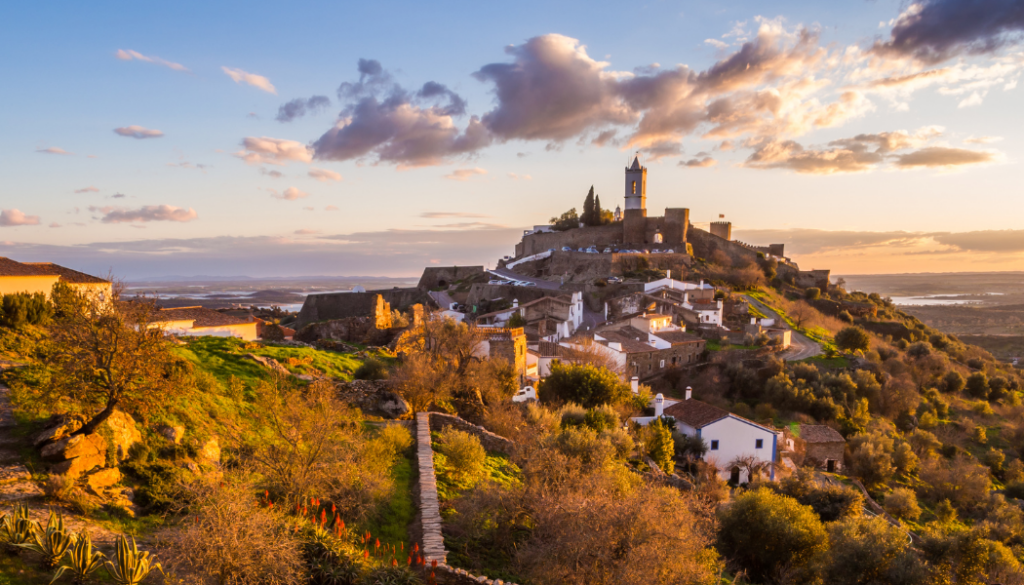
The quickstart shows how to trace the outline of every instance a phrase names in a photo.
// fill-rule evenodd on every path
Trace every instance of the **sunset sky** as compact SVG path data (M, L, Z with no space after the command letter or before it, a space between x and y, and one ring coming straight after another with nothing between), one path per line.
M84 270L130 278L169 275L412 275L428 264L489 264L511 251L524 229L577 206L592 184L608 209L622 203L626 159L638 150L649 169L648 214L686 206L698 228L724 213L738 239L756 244L782 243L802 268L831 268L834 273L865 273L1024 270L1024 87L1017 87L1024 67L1024 7L1021 0L933 0L917 3L854 0L849 2L323 2L11 3L0 6L0 170L0 255L24 261L54 261Z

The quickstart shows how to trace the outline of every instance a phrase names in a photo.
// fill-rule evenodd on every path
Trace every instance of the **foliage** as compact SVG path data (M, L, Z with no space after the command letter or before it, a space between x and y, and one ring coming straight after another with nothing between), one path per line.
M46 325L51 320L54 308L43 293L14 293L0 296L0 326L11 328L21 328L27 325Z
M883 502L883 506L886 512L899 520L910 521L916 521L920 516L922 512L918 504L918 500L914 491L907 488L895 488L891 493L886 495Z
M646 454L666 473L670 474L674 472L675 464L674 460L675 446L671 428L664 422L662 418L658 418L646 426L642 435Z
M436 443L438 452L443 455L444 470L447 482L454 485L459 489L468 489L472 487L482 479L486 472L484 464L487 454L478 437L467 432L458 430L450 426L445 426L439 434Z
M32 541L18 546L38 554L42 559L42 566L47 569L53 569L57 567L74 542L74 536L66 530L62 516L50 510L49 517L45 528L37 524L32 532Z
M539 399L544 402L575 402L587 408L603 404L616 404L624 402L631 394L629 386L623 382L612 371L587 364L566 364L555 360L551 365L551 374L541 381L538 388Z
M810 287L805 290L805 298L808 300L816 300L820 299L821 295L821 290L817 287Z
M550 218L549 222L554 230L559 231L565 231L571 229L578 228L580 223L580 219L574 207L559 216Z
M72 583L76 585L80 585L89 581L94 573L104 565L105 557L102 552L93 550L91 538L86 530L82 530L74 536L74 543L68 551L63 564L58 567L53 576L53 582L59 579L66 573L71 575Z
M21 546L31 542L34 534L34 522L30 520L28 507L17 503L11 511L0 516L0 542L8 554L15 554Z
M808 581L827 549L827 536L825 528L812 508L799 503L794 499L766 488L742 492L730 506L720 511L718 541L720 550L757 582L782 581L780 574L784 573L797 582Z
M840 330L835 336L835 343L837 348L844 351L854 351L858 350L865 351L870 348L870 335L863 329L856 326L848 326Z
M975 398L984 399L988 399L989 390L988 379L984 372L974 372L966 379L965 389L968 395Z
M864 498L860 491L848 486L829 484L819 485L810 471L802 469L795 474L780 482L779 488L783 494L793 497L801 504L810 506L823 522L832 522L842 519L861 515L864 502Z
M823 579L831 585L869 585L885 583L891 585L915 585L924 581L924 567L911 550L908 535L879 517L849 517L828 525L828 531L830 550L823 567Z
M162 567L148 551L139 551L133 536L129 545L128 537L122 535L117 538L115 545L115 555L112 561L106 561L105 566L113 582L117 585L137 585L143 582L150 573L155 569L163 572Z
M382 380L387 379L389 375L387 365L378 359L372 358L368 358L357 368L353 374L353 379L360 380Z

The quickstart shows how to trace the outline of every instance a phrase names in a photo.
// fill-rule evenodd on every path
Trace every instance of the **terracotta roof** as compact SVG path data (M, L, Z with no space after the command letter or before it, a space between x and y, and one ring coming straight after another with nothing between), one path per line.
M41 262L37 263L23 263L26 265L32 266L46 274L56 275L60 277L61 281L79 284L109 284L109 281L49 262Z
M0 276L47 276L52 274L36 266L29 264L18 262L5 257L0 257Z
M210 309L199 307L185 307L181 308L161 309L154 313L153 322L157 323L164 322L193 320L193 327L207 327L233 325L249 323L248 321Z
M655 332L654 335L659 338L674 345L686 343L694 343L702 341L701 337L683 332L679 331L668 331L666 332Z
M624 352L629 353L643 353L655 351L655 348L643 341L637 341L636 336L632 336L619 330L611 330L596 333L607 341L597 341L605 345L613 342L617 342L621 344ZM641 339L646 339L646 334L642 335Z
M729 416L729 412L725 410L694 399L680 401L664 409L665 414L673 416L677 420L682 422L696 429L698 429Z
M799 430L799 437L806 442L811 443L844 443L846 442L842 435L830 427L823 425L800 425Z

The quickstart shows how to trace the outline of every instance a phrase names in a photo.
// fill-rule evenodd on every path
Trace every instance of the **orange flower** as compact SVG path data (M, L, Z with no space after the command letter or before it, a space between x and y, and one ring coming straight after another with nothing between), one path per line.
M369 552L366 550L362 551L364 552L363 557L364 555L364 559L368 559L369 555Z
M392 567L397 567L398 564L396 559L393 558L391 563Z

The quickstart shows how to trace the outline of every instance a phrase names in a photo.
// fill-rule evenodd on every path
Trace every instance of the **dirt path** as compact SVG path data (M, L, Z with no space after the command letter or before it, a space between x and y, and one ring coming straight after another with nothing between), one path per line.
M820 345L798 332L794 330L775 312L763 303L752 297L744 295L745 299L763 313L766 317L775 319L777 326L791 330L791 347L779 356L790 361L797 361L822 354L823 352Z

